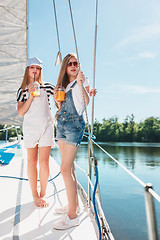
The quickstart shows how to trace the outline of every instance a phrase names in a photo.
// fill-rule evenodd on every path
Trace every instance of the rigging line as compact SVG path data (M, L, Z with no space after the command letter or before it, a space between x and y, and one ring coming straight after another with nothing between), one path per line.
M150 189L149 187L148 192L150 192L150 195L151 193L153 197L157 199L156 200L160 202L160 197L151 187Z
M89 126L88 116L87 111L85 98L84 94L84 90L82 80L81 83L83 96L83 100L85 111L87 125L89 136L90 141L90 145L91 149L92 157L94 156L94 152L93 145L91 140L91 136ZM77 44L75 30L74 24L72 11L71 4L70 0L68 0L70 13L72 25L73 35L74 35L74 39L76 51L78 63L79 63L79 57ZM79 64L79 68L80 70L80 66Z
M84 89L82 81L81 82L82 91L84 107L86 119L88 131L89 136L88 140L89 139L88 143L89 145L89 150L90 148L89 152L90 156L89 162L89 166L91 165L91 161L92 161L94 169L94 174L96 178L96 171L95 167L97 166L97 161L94 156L94 150L93 143L91 139L91 135L90 130L88 116L87 111L85 98ZM72 24L72 28L73 32L75 45L77 55L78 63L79 61L78 49L77 44L75 30L73 19L72 10L70 0L68 0L70 12L71 20ZM97 187L98 191L99 197L100 199L100 192L99 185L98 183L98 189ZM98 5L97 3L96 12L96 17L97 19L97 15ZM80 66L79 64L79 68L80 70Z
M95 24L95 32L94 47L94 53L93 68L93 90L95 87L95 73L96 61L96 57L97 41L97 27L98 11L98 0L96 0L96 9ZM93 130L94 114L94 96L92 96L92 108L91 123L91 136L93 136Z
M74 38L75 45L76 51L78 62L79 64L79 57L77 44L75 30L73 19L72 8L71 9L71 4L70 0L68 0L70 13L72 25L72 27Z
M53 0L54 12L55 19L56 27L57 36L58 44L58 48L60 52L60 42L59 38L58 25L57 19L56 10L55 1Z
M53 0L54 13L56 26L57 38L58 43L58 47L59 51L58 50L57 59L59 56L60 62L61 64L62 60L60 46L59 33L58 28L58 24L56 12L55 0Z
M94 46L94 52L93 67L93 90L95 87L95 73L96 61L96 57L97 41L97 27L98 11L98 0L96 0L96 5L95 20L95 31ZM94 96L92 96L92 105L91 120L91 135L89 135L89 139L90 138L94 137L93 136L93 130L94 114ZM101 201L100 190L99 183L96 185L98 185L97 188L97 193L98 191L100 201ZM96 169L96 166L94 168L94 172L95 178L97 173ZM94 165L98 165L97 164L97 162L94 158ZM90 143L91 142L93 141L90 139ZM93 149L93 146L92 147Z
M144 187L147 185L135 175L132 173L117 160L113 157L98 144L93 140L92 140L96 146L97 146L105 153L113 160L119 165L130 175L138 182Z
M94 187L92 182L88 175L80 166L75 163L74 164L75 166L85 174L88 180L88 182L89 182L92 189L94 192Z

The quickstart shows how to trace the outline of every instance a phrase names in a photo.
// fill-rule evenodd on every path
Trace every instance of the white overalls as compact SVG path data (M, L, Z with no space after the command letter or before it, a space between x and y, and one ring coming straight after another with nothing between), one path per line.
M34 97L30 107L24 116L23 125L24 146L26 148L33 148L38 144L39 147L54 146L55 141L54 143L53 125L53 121L50 110L46 92L44 88L40 89L40 96L36 97Z

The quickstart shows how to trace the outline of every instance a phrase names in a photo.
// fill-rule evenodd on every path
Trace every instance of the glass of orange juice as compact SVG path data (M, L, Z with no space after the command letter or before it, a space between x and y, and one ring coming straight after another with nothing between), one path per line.
M65 88L62 86L58 86L58 88L57 86L55 90L56 92L56 99L59 103L60 102L65 100Z
M32 93L33 96L40 96L40 84L39 83L35 81L33 84L35 89Z

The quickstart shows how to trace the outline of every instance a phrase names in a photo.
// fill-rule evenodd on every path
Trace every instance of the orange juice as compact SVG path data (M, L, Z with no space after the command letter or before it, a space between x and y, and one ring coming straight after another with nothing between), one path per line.
M56 91L56 100L60 102L65 100L65 92L61 90L57 90L59 91Z
M35 81L33 84L33 85L35 89L32 93L33 96L35 97L40 96L40 84L39 83Z
M31 95L36 96L40 96L40 91L38 90L37 92L37 90L31 93L33 94Z
M65 99L65 88L62 86L57 86L55 90L56 94L55 97L58 103L59 102L66 100Z

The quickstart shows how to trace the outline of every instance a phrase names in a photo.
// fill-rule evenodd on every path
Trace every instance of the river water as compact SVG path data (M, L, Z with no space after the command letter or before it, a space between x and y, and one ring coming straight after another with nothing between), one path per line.
M104 153L96 146L94 146L95 155L98 161L99 178L101 197L102 204L105 215L114 236L116 240L147 240L148 237L145 208L144 190L142 186L129 175L116 163ZM124 166L139 178L145 183L152 183L154 190L160 195L160 143L99 143L101 147L105 149L108 152ZM87 171L88 165L88 148L86 143L82 143L77 154L76 163L81 167ZM159 236L160 239L160 204L156 199L155 202L156 217ZM77 178L87 192L87 182L83 173L76 169ZM60 164L60 156L57 147L51 150L51 154Z

